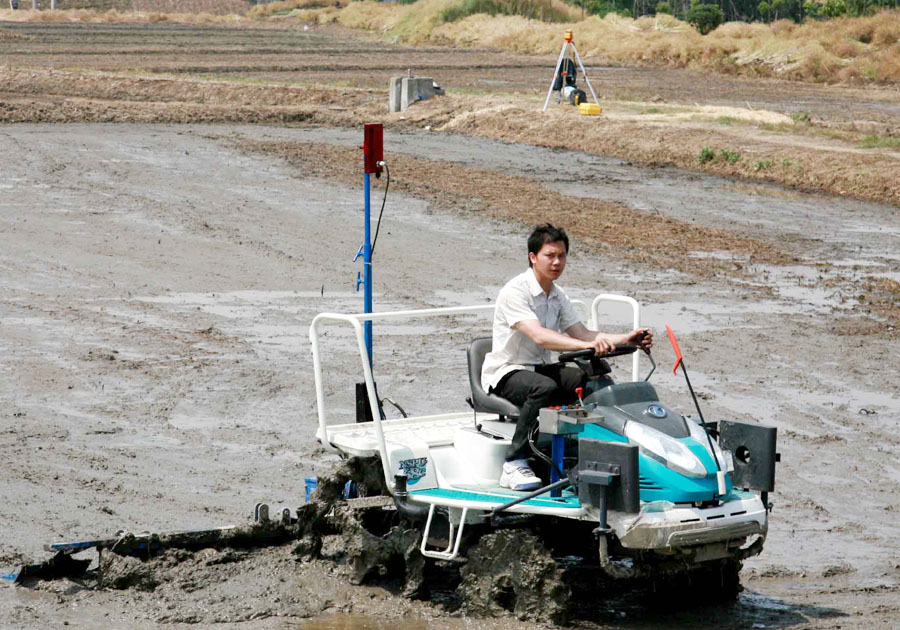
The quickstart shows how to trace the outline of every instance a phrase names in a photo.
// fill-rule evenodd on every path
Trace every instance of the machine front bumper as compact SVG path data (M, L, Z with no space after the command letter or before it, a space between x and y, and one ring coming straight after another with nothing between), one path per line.
M731 543L739 545L750 536L766 537L767 529L767 513L760 498L748 493L741 497L726 502L719 506L704 508L659 502L644 504L638 516L618 513L609 513L609 522L614 529L621 545L626 548L661 551L680 549L720 543Z

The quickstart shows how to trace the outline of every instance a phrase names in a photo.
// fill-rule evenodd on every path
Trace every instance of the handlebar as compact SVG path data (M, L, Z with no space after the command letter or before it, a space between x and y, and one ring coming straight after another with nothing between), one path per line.
M563 353L559 354L558 359L559 362L570 362L579 359L589 359L595 356L604 358L621 356L633 353L640 349L640 346L633 344L619 344L610 352L599 355L596 355L594 349L586 349Z

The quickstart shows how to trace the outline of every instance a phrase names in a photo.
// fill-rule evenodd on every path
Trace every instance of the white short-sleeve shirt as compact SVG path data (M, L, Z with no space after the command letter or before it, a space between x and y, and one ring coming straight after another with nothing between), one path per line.
M486 355L482 368L482 386L486 392L496 386L503 377L510 372L523 369L533 370L534 366L552 362L551 352L536 344L523 333L512 327L520 322L537 319L543 327L562 333L581 320L564 291L554 284L549 295L544 292L531 268L509 281L501 290L498 296L493 323L492 351Z

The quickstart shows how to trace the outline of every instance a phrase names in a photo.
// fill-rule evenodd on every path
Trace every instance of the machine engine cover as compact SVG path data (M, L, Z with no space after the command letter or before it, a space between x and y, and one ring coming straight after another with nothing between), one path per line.
M723 448L732 451L734 462L734 470L732 478L734 486L764 492L773 492L775 485L775 465L778 459L776 451L777 428L762 425L723 420L718 422L719 436L719 443Z

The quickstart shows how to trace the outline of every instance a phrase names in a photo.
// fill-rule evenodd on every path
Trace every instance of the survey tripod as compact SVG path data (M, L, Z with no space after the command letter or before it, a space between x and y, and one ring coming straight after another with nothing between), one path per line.
M573 55L579 66L594 102L599 106L599 101L588 77L581 57L573 40L573 31L569 30L564 33L564 41L556 66L555 71L545 101L542 111L546 111L550 101L557 79L560 83L559 91L562 95L562 90L565 86L565 79L566 73L563 68L564 62L568 56L570 47Z

